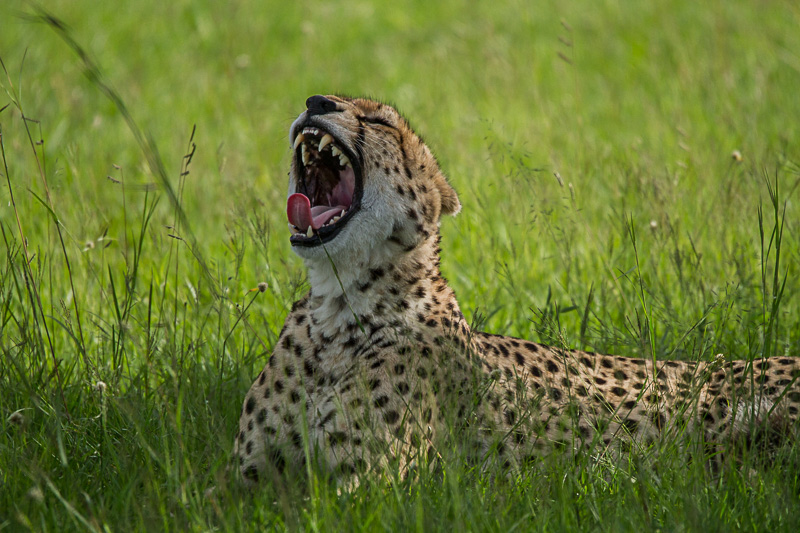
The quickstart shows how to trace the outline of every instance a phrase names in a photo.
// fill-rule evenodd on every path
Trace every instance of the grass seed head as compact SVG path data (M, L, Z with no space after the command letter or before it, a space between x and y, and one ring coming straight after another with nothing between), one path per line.
M37 486L32 486L25 495L33 501L40 504L44 502L44 494L41 488Z
M20 427L24 426L27 422L26 417L22 414L21 409L13 413L8 417L7 421L11 424Z

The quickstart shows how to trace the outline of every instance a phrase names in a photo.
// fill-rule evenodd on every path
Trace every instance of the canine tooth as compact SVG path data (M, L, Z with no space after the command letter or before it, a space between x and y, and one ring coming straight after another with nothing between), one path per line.
M331 219L331 223L335 223L339 221L341 217L337 215L338 216L335 216Z
M346 166L350 164L350 161L348 157L343 153L339 155L340 164L343 166Z
M347 210L342 210L339 216L342 217L345 215L346 211Z
M296 136L293 146L293 149L297 149L298 146L305 140L305 136L301 133Z
M306 235L309 239L310 238L313 236L313 230L311 226L309 225L308 229L307 230Z
M337 156L343 153L342 152L335 144L331 146L331 151L333 156Z
M306 145L304 142L301 146L301 153L303 164L306 165L308 164L310 157L310 156L307 151Z
M324 147L333 142L333 137L329 134L326 133L321 139L319 142L319 146L318 150L321 151L325 148Z

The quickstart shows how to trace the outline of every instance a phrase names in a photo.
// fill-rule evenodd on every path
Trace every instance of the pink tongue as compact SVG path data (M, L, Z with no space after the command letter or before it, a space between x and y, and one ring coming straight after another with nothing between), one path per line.
M300 193L295 193L288 198L287 207L287 214L289 222L305 233L310 225L316 231L335 216L347 209L347 206L340 205L334 206L316 206L311 208L309 199L304 195Z

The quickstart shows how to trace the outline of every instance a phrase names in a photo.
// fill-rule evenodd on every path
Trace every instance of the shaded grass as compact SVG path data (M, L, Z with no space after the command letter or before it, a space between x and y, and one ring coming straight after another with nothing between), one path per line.
M798 10L792 3L627 6L611 2L530 8L522 3L476 6L466 12L456 3L405 2L389 9L363 4L299 4L262 11L238 5L182 3L106 7L77 3L52 6L105 75L82 78L86 66L47 28L14 17L16 6L0 8L0 52L10 74L2 83L10 105L1 114L5 183L0 210L4 261L0 265L0 529L223 530L274 528L337 530L385 529L798 530L798 452L791 444L768 456L761 449L743 453L719 472L709 471L703 453L667 443L656 458L634 454L619 466L588 456L555 455L515 479L469 470L452 449L440 474L423 473L413 484L370 482L343 496L320 472L277 477L255 494L244 493L224 475L244 393L267 357L289 307L305 287L300 263L288 253L284 216L287 127L309 93L339 91L390 97L406 112L435 150L465 204L463 214L443 222L444 268L468 317L492 331L576 347L647 357L710 360L719 352L738 359L796 353L800 328L797 237L798 131ZM730 158L734 148L745 154L742 163ZM132 123L148 125L131 135ZM203 494L216 485L214 500Z

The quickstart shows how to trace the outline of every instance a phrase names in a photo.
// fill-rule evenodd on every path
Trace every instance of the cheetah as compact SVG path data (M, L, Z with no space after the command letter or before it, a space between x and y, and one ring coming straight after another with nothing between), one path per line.
M289 128L293 152L287 208L291 247L306 265L311 290L292 306L270 358L245 397L234 447L242 478L251 485L272 471L313 462L334 476L345 476L393 465L405 472L420 458L432 457L454 428L470 428L465 444L477 458L490 456L508 464L522 464L558 448L646 446L676 427L695 428L710 443L726 436L746 436L760 426L784 436L794 429L800 405L800 358L784 357L751 361L663 362L571 350L473 330L460 310L455 294L439 271L440 217L459 213L462 204L428 147L391 106L367 99L315 95L307 99L306 108Z

